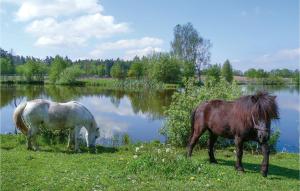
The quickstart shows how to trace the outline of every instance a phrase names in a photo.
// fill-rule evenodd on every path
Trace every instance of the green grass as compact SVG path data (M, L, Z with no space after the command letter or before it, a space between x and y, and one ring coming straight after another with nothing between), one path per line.
M206 150L195 150L194 154L191 160L185 158L185 149L181 148L175 148L168 145L164 145L154 142L152 143L132 145L115 148L97 147L97 154L92 154L85 152L78 154L66 151L65 145L59 145L49 146L42 144L41 151L35 152L26 150L26 142L24 136L8 135L1 135L1 190L105 190L252 190L299 190L299 154L279 153L270 157L270 162L269 177L263 178L259 172L259 166L263 156L245 153L243 160L246 172L242 174L235 171L233 167L235 157L232 150L217 150L216 154L219 164L214 165L209 164Z

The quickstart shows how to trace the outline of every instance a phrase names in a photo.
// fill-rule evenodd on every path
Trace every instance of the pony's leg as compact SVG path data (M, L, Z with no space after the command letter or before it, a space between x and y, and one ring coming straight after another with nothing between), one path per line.
M39 150L39 148L37 144L36 137L37 139L38 128L32 126L29 130L27 136L28 145L27 149L30 150Z
M209 136L208 143L208 152L210 160L210 163L217 163L217 162L214 155L214 145L217 140L218 136L214 134L211 131Z
M243 148L243 142L242 138L236 136L234 141L235 141L236 148L236 152L237 160L235 166L236 170L240 171L244 171L243 165L242 164Z
M80 136L79 138L80 132L81 127L80 126L76 126L74 130L75 132L75 151L77 152L81 152L80 147L79 149Z
M193 149L200 137L205 131L207 129L202 125L194 124L194 130L193 134L190 139L188 146L188 151L187 156L190 157L191 157Z
M27 136L27 149L30 150L34 150L32 144L32 136L30 135L30 131L29 129Z
M268 172L269 162L269 154L270 152L268 143L266 143L268 142L264 143L261 145L263 157L263 159L261 167L261 172L264 177L266 177Z
M75 142L75 137L74 133L75 135L75 130L74 129L70 129L69 131L68 142L67 148L70 150L72 150L73 146L74 148Z

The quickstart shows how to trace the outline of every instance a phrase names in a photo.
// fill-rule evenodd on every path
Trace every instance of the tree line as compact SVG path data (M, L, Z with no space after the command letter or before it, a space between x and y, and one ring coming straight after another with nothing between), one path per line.
M147 56L140 57L136 57L131 60L113 59L93 59L77 60L73 61L67 57L62 57L58 55L54 57L48 56L44 59L14 55L13 51L8 52L0 48L0 61L1 75L8 75L17 74L23 76L28 81L43 81L46 75L51 83L68 84L74 82L77 78L81 76L123 79L127 78L132 79L139 79L156 81L166 83L180 83L183 78L192 77L196 77L200 80L201 75L215 78L218 82L222 76L230 83L233 79L233 75L244 76L251 78L264 78L270 76L278 76L287 78L299 76L299 70L278 69L268 72L261 69L250 69L244 72L238 70L234 70L229 60L227 60L222 64L210 65L210 49L212 45L208 39L203 38L190 22L183 25L175 25L173 32L174 36L171 42L171 48L169 52L153 53Z

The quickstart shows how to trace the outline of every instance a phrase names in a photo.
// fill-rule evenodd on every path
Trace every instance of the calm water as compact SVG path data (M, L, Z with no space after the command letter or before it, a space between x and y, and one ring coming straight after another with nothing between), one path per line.
M1 117L1 128L0 133L13 133L15 130L12 119L12 114L16 104L29 100L39 98L44 98L59 102L65 102L71 100L76 100L84 104L94 115L98 124L101 128L101 137L97 140L101 144L115 144L115 141L120 139L124 134L128 134L133 141L145 141L156 140L165 141L165 139L159 132L164 120L163 109L170 104L173 91L128 92L112 90L106 90L96 87L76 87L54 86L36 86L30 85L17 86L1 85L1 101L0 105ZM250 93L259 89L266 89L276 95L279 104L281 120L271 125L280 128L281 134L279 142L277 147L279 151L299 152L299 115L300 111L299 104L299 90L294 87L254 86L243 86L244 91Z

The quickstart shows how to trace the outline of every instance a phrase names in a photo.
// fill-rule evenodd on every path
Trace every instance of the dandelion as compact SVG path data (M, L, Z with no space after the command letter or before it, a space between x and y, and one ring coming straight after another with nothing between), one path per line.
M133 158L135 159L139 156L136 155L134 155Z
M135 148L135 152L137 152L141 149L138 147L137 147Z
M190 180L193 180L191 181L195 180L195 177L191 176L193 177L190 177Z
M166 153L170 152L170 148L166 148Z

